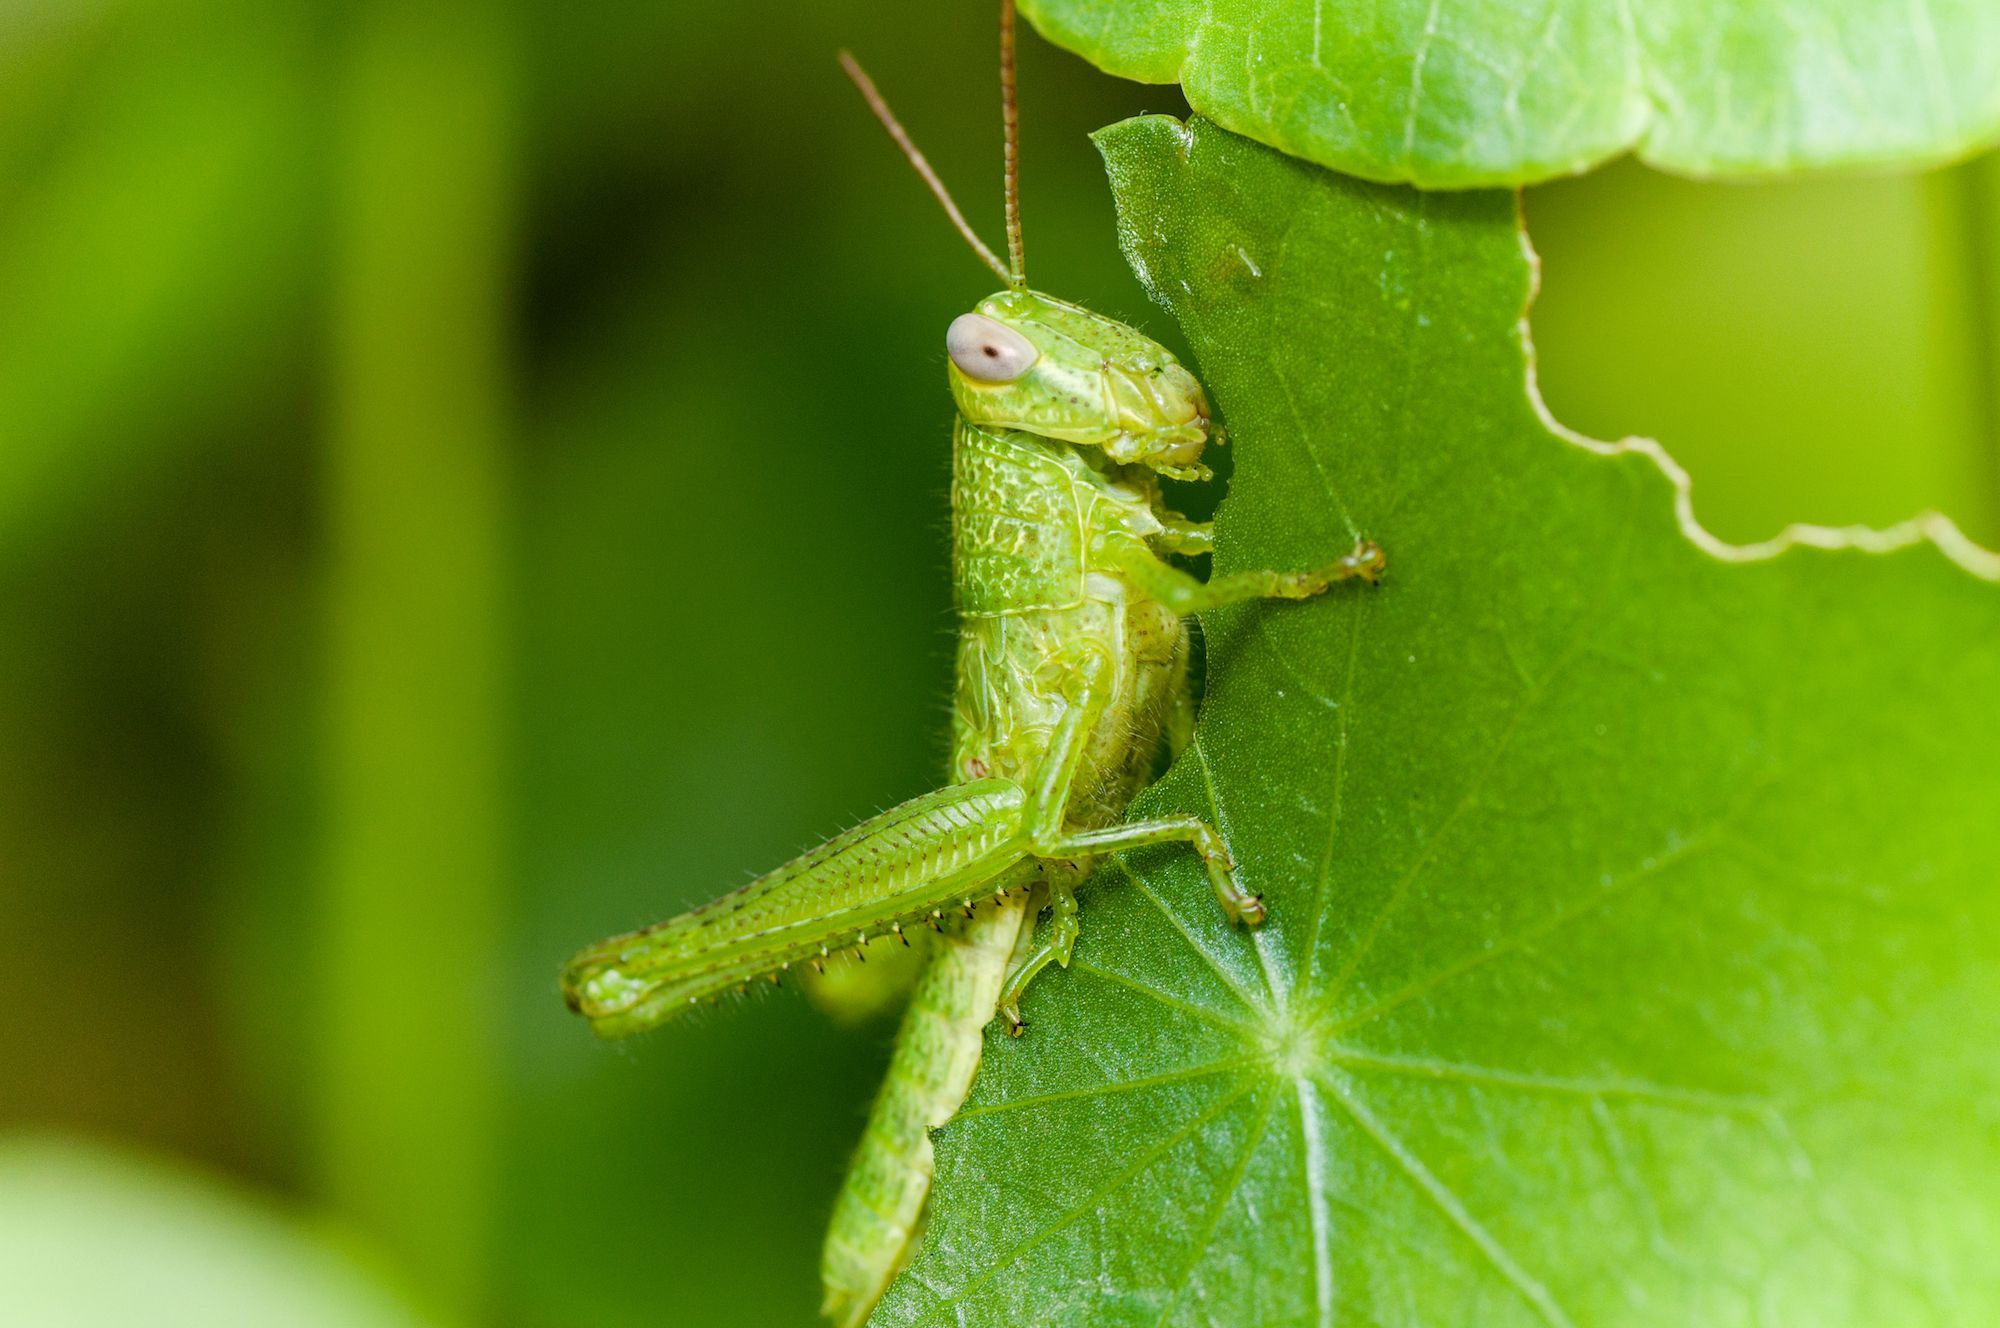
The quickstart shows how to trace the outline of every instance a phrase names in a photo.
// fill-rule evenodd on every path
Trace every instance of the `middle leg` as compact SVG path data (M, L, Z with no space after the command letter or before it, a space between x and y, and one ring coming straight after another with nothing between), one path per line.
M1169 842L1187 843L1202 859L1218 901L1231 921L1253 926L1263 922L1268 914L1260 896L1245 891L1235 879L1235 862L1220 834L1201 818L1185 814L1072 833L1049 849L1059 855L1094 856Z
M1234 861L1221 835L1206 822L1195 816L1167 817L1087 830L1069 830L1065 823L1067 801L1081 762L1087 736L1103 706L1105 660L1093 654L1079 669L1074 704L1059 725L1034 788L1027 816L1030 852L1043 860L1093 857L1130 848L1169 842L1186 842L1201 856L1220 904L1232 921L1256 926L1267 914L1260 898L1243 890L1234 879Z
M1049 892L1052 920L1048 936L1035 946L1009 976L998 1003L998 1009L1006 1020L1009 1034L1018 1038L1027 1026L1019 1014L1019 1001L1027 985L1051 962L1067 968L1079 931L1075 890L1086 874L1079 863L1050 861L1043 864L1043 875Z

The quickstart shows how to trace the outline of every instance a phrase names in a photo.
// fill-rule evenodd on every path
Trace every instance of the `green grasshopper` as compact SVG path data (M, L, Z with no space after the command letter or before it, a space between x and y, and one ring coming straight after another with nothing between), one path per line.
M1211 551L1213 530L1166 507L1159 479L1207 479L1203 447L1221 438L1200 383L1168 350L1124 324L1026 288L1020 221L1012 1L1003 0L1000 21L1007 265L983 244L860 66L843 51L840 63L961 234L1006 287L953 320L946 331L949 385L959 413L954 435L953 578L960 626L950 785L888 810L715 902L653 927L598 943L573 958L563 978L567 1002L606 1037L652 1028L715 996L892 935L927 924L939 933L909 1003L891 1065L833 1215L823 1257L824 1311L842 1324L860 1324L907 1258L922 1217L933 1169L930 1132L950 1120L971 1088L986 1025L997 1011L1018 1036L1022 990L1051 963L1067 965L1078 935L1076 892L1097 857L1143 846L1185 842L1201 857L1220 907L1233 922L1254 926L1266 917L1263 901L1242 886L1222 835L1197 816L1123 819L1165 745L1176 754L1192 731L1188 615L1250 598L1306 599L1345 579L1378 580L1383 551L1368 540L1316 571L1243 571L1200 582L1163 558ZM1054 917L1038 942L1029 925L1045 906Z

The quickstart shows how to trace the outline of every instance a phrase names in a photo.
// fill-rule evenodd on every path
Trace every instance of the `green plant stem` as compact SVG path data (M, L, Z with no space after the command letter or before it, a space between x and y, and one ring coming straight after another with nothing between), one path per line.
M378 1237L449 1316L473 1311L482 1285L496 1158L496 965L504 874L502 712L507 306L512 217L510 45L495 8L468 3L414 6L378 3L353 10L339 103L330 451L326 493L329 539L325 865L319 948L321 999L316 1155L320 1187L334 1207Z

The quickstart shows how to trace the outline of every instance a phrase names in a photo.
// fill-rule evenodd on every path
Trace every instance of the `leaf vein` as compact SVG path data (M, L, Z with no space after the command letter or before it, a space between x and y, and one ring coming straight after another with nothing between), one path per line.
M1055 1219L1018 1244L1001 1259L943 1303L947 1306L957 1305L1021 1259L1026 1254L1090 1211L1092 1206L1144 1171L1159 1159L1196 1133L1252 1091L1255 1086L1252 1082L1223 1098L1161 1141L1144 1151L1129 1164L1112 1175L1078 1202L1057 1215Z
M1402 1171L1540 1315L1557 1328L1574 1328L1573 1322L1544 1284L1530 1274L1499 1240L1474 1217L1459 1197L1422 1163L1412 1150L1337 1082L1329 1078L1323 1085L1339 1100L1347 1113Z
M1393 916L1406 901L1412 886L1440 851L1459 819L1476 804L1490 777L1515 740L1526 717L1545 696L1552 682L1575 657L1584 635L1580 628L1545 675L1516 702L1506 728L1492 750L1469 781L1462 797L1429 838L1378 909L1347 960L1329 982L1324 1003L1330 1008L1371 952Z
M1338 734L1327 829L1315 894L1315 903L1306 943L1299 957L1304 976L1300 980L1309 986L1328 907L1328 893L1341 820L1350 732L1349 717L1358 667L1359 645L1364 614L1356 610L1352 615L1352 625L1342 698L1336 707Z
M1329 1061L1351 1070L1370 1070L1398 1076L1516 1089L1523 1091L1583 1097L1593 1100L1624 1099L1715 1114L1761 1116L1772 1107L1769 1099L1631 1079L1605 1078L1600 1079L1536 1074L1474 1064L1417 1057L1402 1057L1331 1047L1325 1053Z
M1113 858L1114 864L1132 885L1158 910L1194 953L1216 975L1247 1010L1256 1014L1265 1014L1264 1008L1221 963L1219 959L1198 941L1177 912L1169 906L1130 866L1122 853Z
M1073 959L1067 971L1085 973L1137 992L1164 1006L1178 1010L1247 1039L1255 1035L1255 1027L1248 1022L1235 1019L1172 995L1135 978L1079 960Z
M1713 835L1687 841L1645 866L1589 893L1579 902L1509 936L1455 964L1445 966L1351 1016L1343 1017L1329 1031L1329 1037L1351 1031L1379 1018L1398 1007L1479 968L1520 951L1527 946L1625 895L1629 890L1651 880L1713 842Z
M1266 1134L1279 1097L1274 1093L1270 1097L1256 1124L1250 1132L1247 1143L1223 1184L1217 1188L1217 1195L1192 1246L1192 1256L1176 1280L1177 1291L1168 1300L1156 1322L1156 1328L1163 1328L1193 1283L1194 1273L1207 1256L1228 1206L1240 1189L1244 1178Z
M953 1117L952 1124L1072 1101L1106 1098L1194 1080L1248 1068L1258 1063L1247 1057L1182 1068L1145 1077L1003 1101L989 1105L966 1108Z
M1300 1076L1294 1082L1300 1118L1301 1140L1304 1149L1309 1219L1313 1242L1316 1307L1320 1328L1334 1328L1334 1276L1331 1252L1330 1210L1325 1179L1327 1163L1324 1135L1323 1110L1315 1086L1308 1077Z

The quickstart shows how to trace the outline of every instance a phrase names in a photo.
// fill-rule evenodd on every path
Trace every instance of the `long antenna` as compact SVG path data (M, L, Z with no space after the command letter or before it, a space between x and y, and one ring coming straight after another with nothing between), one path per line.
M871 79L851 54L843 50L837 55L842 68L858 89L869 107L941 205L952 223L982 261L1010 286L1017 288L1022 284L1017 272L1012 272L975 233L957 206L943 183L892 112ZM1010 190L1010 251L1019 267L1018 222L1013 217L1012 195ZM1011 57L1009 53L1007 82L1011 88ZM1010 146L1008 159L1011 172L1012 150Z
M1015 0L1001 0L1000 37L1000 69L1002 92L1005 225L1010 265L1009 284L1015 290L1025 289L1024 246L1019 206L1019 136L1015 49Z

